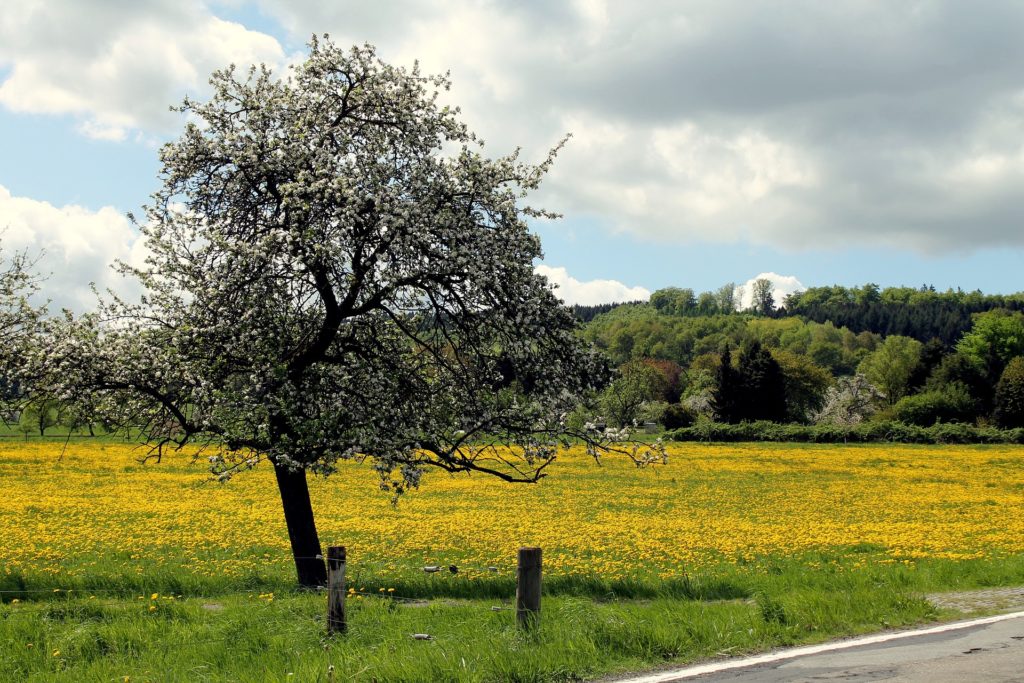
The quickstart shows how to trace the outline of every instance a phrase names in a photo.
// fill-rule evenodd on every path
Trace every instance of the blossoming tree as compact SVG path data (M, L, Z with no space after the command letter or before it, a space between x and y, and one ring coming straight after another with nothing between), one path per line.
M8 423L17 419L24 404L24 378L26 355L43 310L32 306L29 302L29 296L36 291L38 282L30 273L31 266L24 252L5 257L0 251L0 422Z
M541 478L567 433L564 415L605 377L604 364L576 337L574 320L532 268L542 251L525 220L550 214L521 205L524 193L536 187L555 154L538 166L523 164L516 155L490 160L455 111L436 102L448 80L384 64L369 46L342 51L325 38L312 40L308 59L283 80L258 66L241 75L233 67L214 74L209 102L184 101L190 121L180 138L161 149L162 183L140 224L150 254L143 268L120 267L141 282L146 292L138 304L114 299L87 316L54 322L42 357L51 388L65 399L84 395L107 423L140 429L158 458L165 447L196 444L221 479L267 460L275 473L300 584L324 583L325 569L307 485L307 473L329 475L341 460L365 460L380 473L382 487L395 495L417 485L425 468L486 473L509 481L532 482ZM635 446L627 452L640 464L664 454ZM591 447L609 447L588 437Z

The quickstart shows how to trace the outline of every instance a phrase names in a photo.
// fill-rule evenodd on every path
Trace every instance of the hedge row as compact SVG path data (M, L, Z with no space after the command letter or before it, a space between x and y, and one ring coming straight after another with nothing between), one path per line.
M861 443L885 442L927 444L1024 444L1024 429L1002 429L957 423L938 423L928 428L899 422L868 422L853 426L783 424L765 421L737 423L703 423L666 432L666 438L675 441L744 442Z

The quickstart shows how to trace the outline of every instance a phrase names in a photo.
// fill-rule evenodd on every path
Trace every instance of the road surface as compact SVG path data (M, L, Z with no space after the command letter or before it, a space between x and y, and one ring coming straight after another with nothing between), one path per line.
M740 660L728 660L641 676L625 680L620 683L671 683L675 681L690 681L698 683L818 683L830 681L855 682L884 681L892 683L930 683L963 682L1024 683L1024 611L1007 615L922 629L923 634L888 634L817 646L798 648ZM861 645L850 645L867 640L882 641ZM801 656L792 656L804 652L812 652ZM725 670L709 671L718 667Z

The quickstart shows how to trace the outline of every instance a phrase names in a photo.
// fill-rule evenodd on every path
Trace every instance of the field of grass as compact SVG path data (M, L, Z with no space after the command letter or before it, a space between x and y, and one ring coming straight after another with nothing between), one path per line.
M1018 447L672 445L668 465L643 470L608 457L600 467L578 450L565 454L538 486L513 486L480 476L427 475L422 489L392 506L367 466L346 465L331 479L310 484L322 541L349 549L351 634L325 638L323 595L297 593L272 472L261 467L226 484L215 483L187 454L139 465L140 452L113 441L73 439L64 451L62 441L4 439L0 452L0 680L223 680L502 681L581 680L611 672L760 649L942 618L921 596L926 591L1024 583L1024 452ZM529 636L517 632L507 607L514 592L515 550L523 544L544 547L545 593L542 628ZM422 566L457 565L458 573L425 574ZM412 640L410 633L429 633L431 641Z

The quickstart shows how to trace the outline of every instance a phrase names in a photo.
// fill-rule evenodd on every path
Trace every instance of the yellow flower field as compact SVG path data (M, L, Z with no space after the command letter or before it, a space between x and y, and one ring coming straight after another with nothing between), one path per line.
M671 577L712 565L856 546L872 561L899 562L928 557L955 559L1004 556L1024 550L1024 449L1011 447L823 446L673 444L667 465L641 469L610 457L599 466L577 449L560 457L548 478L536 485L510 485L487 477L428 473L421 488L393 507L368 467L351 463L330 479L311 482L322 542L349 546L351 572L376 579L398 578L429 564L458 564L465 579L486 573L489 566L510 570L518 545L543 546L546 574L599 574L606 579ZM138 464L142 452L126 445L85 440L73 441L61 458L61 442L22 442L12 439L0 445L0 571L53 579L148 572L163 566L204 576L245 577L289 574L293 569L271 468L262 466L223 485L212 481L203 466L186 455L172 456L160 464Z

